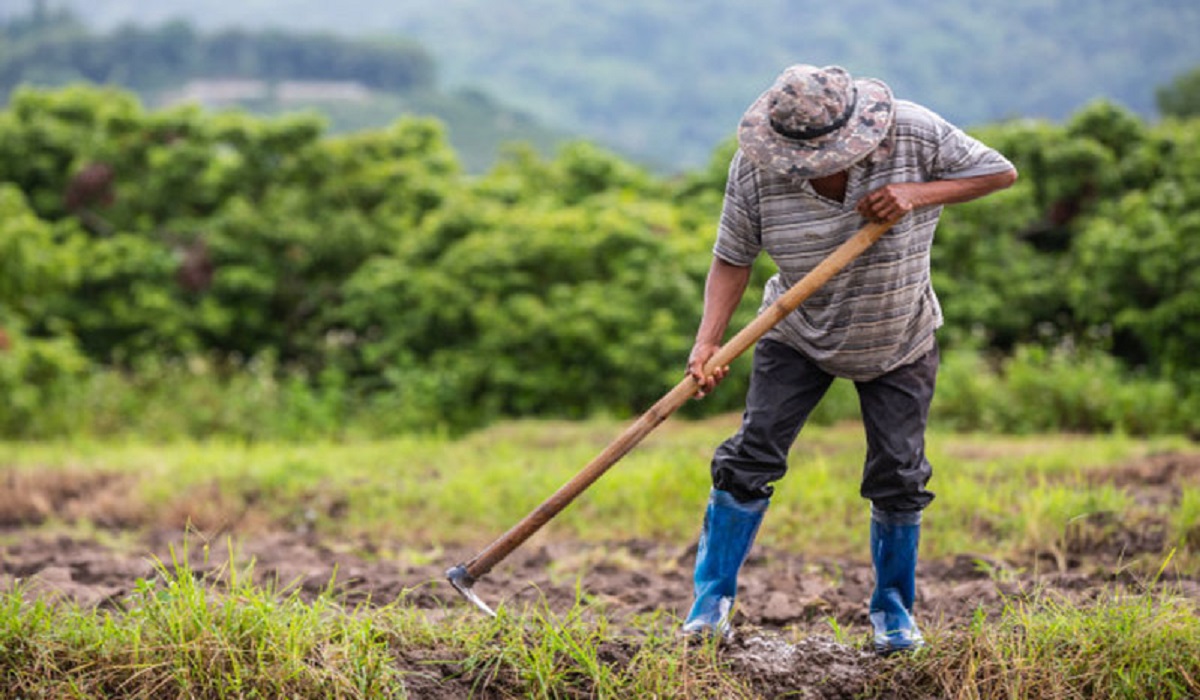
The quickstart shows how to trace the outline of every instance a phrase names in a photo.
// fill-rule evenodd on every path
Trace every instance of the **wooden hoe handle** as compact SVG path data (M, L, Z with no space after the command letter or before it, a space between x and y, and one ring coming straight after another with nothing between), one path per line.
M483 576L554 517L695 394L700 389L695 379L688 375L644 413L577 474L514 526L468 562L446 572L460 592ZM707 376L717 368L728 365L812 294L874 243L892 226L894 222L873 222L867 224L835 250L718 350L703 368Z

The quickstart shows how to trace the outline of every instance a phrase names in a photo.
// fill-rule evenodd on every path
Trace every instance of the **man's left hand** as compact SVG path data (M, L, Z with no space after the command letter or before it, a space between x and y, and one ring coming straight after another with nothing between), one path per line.
M918 195L922 183L892 183L870 192L859 201L856 208L859 213L865 218L878 221L894 221L921 205Z
M892 183L870 192L857 203L856 209L864 218L880 221L895 221L912 211L922 207L953 204L969 201L1012 185L1017 180L1017 171L1010 169L1001 172L973 177L915 182Z

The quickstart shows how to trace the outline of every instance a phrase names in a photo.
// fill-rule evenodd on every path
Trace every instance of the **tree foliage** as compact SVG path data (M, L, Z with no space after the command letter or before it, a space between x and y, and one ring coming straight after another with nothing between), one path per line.
M1164 116L1186 118L1200 116L1200 66L1177 76L1170 84L1158 88L1155 93L1157 107Z
M542 121L675 171L705 164L713 147L733 131L743 110L788 63L839 64L856 74L884 78L900 96L926 104L956 123L976 126L1015 116L1062 120L1099 95L1149 117L1155 112L1154 88L1200 63L1200 46L1193 29L1200 25L1200 4L1187 0L1104 0L1088 3L1040 0L1012 0L1002 3L919 0L888 3L860 0L831 3L761 0L748 6L716 1L624 0L580 4L541 0L408 0L403 3L350 0L335 4L314 0L258 0L253 4L202 8L186 0L164 0L136 9L121 0L68 0L87 18L107 25L184 16L200 26L284 26L297 30L336 28L346 34L397 31L426 45L449 82L483 88L506 103L519 105Z
M129 93L78 87L54 91L20 90L0 116L0 389L13 398L0 430L10 430L67 380L93 368L170 378L172 362L234 368L252 363L255 387L267 375L287 378L286 391L357 397L404 418L401 422L466 427L503 416L629 414L642 410L680 378L702 306L701 296L732 141L720 147L705 170L665 180L600 147L578 141L548 159L519 146L482 177L467 177L437 122L404 118L381 130L333 137L310 117L263 119L240 113L208 115L190 107L148 112ZM1200 371L1200 288L1195 273L1200 232L1200 123L1179 120L1152 126L1110 103L1097 101L1061 125L1029 120L997 124L979 135L1011 157L1023 175L1015 187L980 201L948 208L934 248L935 283L946 315L945 348L974 347L1019 358L1011 367L1054 366L1066 348L1083 348L1108 377L1118 365L1152 378L1157 412L1170 385L1196 386ZM736 408L748 365L739 362L724 391L686 409L694 413ZM733 325L741 328L755 312L760 284L772 270L764 261Z
M19 86L58 87L74 83L105 84L133 90L150 104L169 104L192 100L216 108L233 106L271 117L306 110L324 116L333 132L346 133L383 128L402 114L429 116L444 123L465 167L479 173L494 163L503 143L522 140L548 153L565 135L542 126L524 111L518 110L471 86L443 92L436 84L434 61L423 48L405 39L339 37L329 33L292 33L275 30L222 29L209 33L198 32L191 23L174 20L150 27L125 23L109 32L95 33L80 23L74 14L35 3L32 13L0 20L0 103ZM292 80L306 85L310 90L286 95L280 86ZM239 84L249 90L238 94ZM322 85L327 81L343 85Z
M746 7L714 0L685 3L663 0L613 0L579 5L548 0L410 0L385 4L376 0L257 0L245 3L197 3L190 0L57 0L56 5L70 7L91 26L112 30L133 23L159 25L181 18L203 32L224 32L230 26L246 27L245 37L271 38L265 29L371 37L390 36L418 42L437 60L437 71L447 84L467 86L552 128L590 139L673 173L703 166L714 147L733 132L742 111L785 65L798 62L844 65L855 74L885 79L899 96L923 103L959 124L977 126L1016 116L1064 120L1090 100L1104 96L1146 118L1155 116L1155 87L1200 64L1200 46L1193 27L1200 26L1200 5L1190 0L1102 0L1090 3L1014 0L1005 3L917 1L886 3L856 0L831 3L762 0ZM478 112L462 129L495 129L501 125ZM140 65L149 71L175 60L164 58ZM245 66L242 48L227 55Z
M144 92L176 87L192 77L253 78L274 82L291 79L322 80L352 80L379 90L402 93L431 88L435 80L433 60L426 51L411 41L393 40L354 41L329 34L308 34L230 29L201 35L188 23L173 20L155 28L126 24L105 35L88 32L70 13L41 10L0 24L0 34L6 39L0 53L0 92L7 93L22 84L61 85L79 81L118 85Z

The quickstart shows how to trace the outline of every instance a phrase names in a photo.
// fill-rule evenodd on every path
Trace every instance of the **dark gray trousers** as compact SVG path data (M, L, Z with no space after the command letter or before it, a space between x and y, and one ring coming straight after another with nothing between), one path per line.
M787 469L787 456L804 423L835 379L799 352L779 342L763 339L756 345L743 422L738 432L717 448L711 466L714 487L731 493L741 502L770 497L773 492L772 483L783 477ZM934 494L925 488L933 471L925 455L924 439L940 355L936 347L914 362L867 382L856 382L868 448L859 492L880 512L921 511L933 500Z

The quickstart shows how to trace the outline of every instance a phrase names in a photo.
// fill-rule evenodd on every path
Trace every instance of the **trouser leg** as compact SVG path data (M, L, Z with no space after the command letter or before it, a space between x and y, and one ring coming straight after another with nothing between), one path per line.
M743 420L738 432L717 448L711 466L713 486L734 495L741 502L771 497L773 491L772 483L786 474L788 453L804 423L833 381L833 377L822 371L801 354L787 346L771 340L760 340L756 347Z
M926 487L933 471L925 452L925 434L934 391L939 358L936 347L916 361L868 382L856 382L866 436L867 450L860 492L879 511L918 511L924 509L935 497Z

